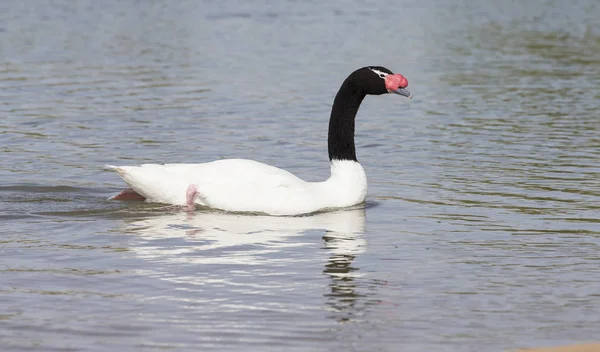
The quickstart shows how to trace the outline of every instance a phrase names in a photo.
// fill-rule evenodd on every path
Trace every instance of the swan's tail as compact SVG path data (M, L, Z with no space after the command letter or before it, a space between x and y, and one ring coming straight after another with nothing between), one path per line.
M127 188L119 193L118 195L108 198L111 200L145 200L145 197L141 195L135 191L131 188ZM115 171L126 181L125 176L127 172L126 169L128 167L120 167L113 165L107 165L103 166L106 170Z
M119 195L118 194L116 199L135 199L144 198L148 201L178 205L186 205L186 188L192 183L181 176L181 172L174 172L168 165L148 164L144 164L139 166L123 166L105 165L106 169L116 172L132 190L126 190ZM195 199L202 199L200 196Z
M106 164L104 167L106 170L115 171L123 178L125 177L126 171L125 167L121 167L113 165Z

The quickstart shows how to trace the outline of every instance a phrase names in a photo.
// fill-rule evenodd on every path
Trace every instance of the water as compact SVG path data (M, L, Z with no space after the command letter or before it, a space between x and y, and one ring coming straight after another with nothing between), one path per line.
M158 1L137 3L78 1L8 2L0 7L0 343L3 350L28 351L120 350L285 351L493 351L599 340L600 322L600 136L599 130L600 92L600 7L593 1L482 2L408 1L347 2L344 6L317 2ZM308 217L282 218L233 215L202 210L190 215L162 205L108 201L124 186L117 175L102 170L104 164L138 164L148 162L200 162L232 157L250 158L282 167L309 181L328 177L326 134L330 104L345 75L364 65L383 65L408 77L413 101L394 96L366 98L357 120L357 154L370 179L367 206Z

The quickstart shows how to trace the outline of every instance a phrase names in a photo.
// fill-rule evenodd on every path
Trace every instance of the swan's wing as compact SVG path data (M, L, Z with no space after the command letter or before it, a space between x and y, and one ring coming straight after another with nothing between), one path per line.
M287 171L265 164L249 160L237 159L210 162L210 167L195 174L194 183L203 196L207 205L222 209L235 209L243 211L261 211L261 204L277 207L284 203L289 202L305 192L307 183Z
M250 160L240 159L226 159L207 163L197 164L144 164L140 166L106 166L117 172L133 190L145 197L148 201L184 205L187 187L191 184L196 185L204 200L212 206L226 209L235 205L256 203L258 198L265 198L265 201L287 196L281 191L288 192L302 190L307 183L289 172L266 164Z
M142 165L143 168L164 168L165 172L169 173L173 176L182 176L187 182L196 184L217 185L221 187L232 186L238 186L267 188L282 187L286 188L302 186L305 182L288 171L266 164L252 160L242 159L225 159L207 163L197 164L172 164L158 165L154 164Z

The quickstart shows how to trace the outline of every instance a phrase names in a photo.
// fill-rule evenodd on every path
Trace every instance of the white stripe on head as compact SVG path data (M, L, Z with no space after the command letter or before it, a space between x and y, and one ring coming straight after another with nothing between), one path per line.
M378 70L374 68L369 67L369 69L380 77L380 78L385 79L385 78L388 74L388 73Z

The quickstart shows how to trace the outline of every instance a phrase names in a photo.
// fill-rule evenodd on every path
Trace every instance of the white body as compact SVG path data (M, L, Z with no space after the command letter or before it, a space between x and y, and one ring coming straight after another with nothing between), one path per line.
M187 188L194 184L199 192L194 203L226 211L245 212L258 212L274 215L296 215L310 213L323 209L347 207L363 202L367 192L367 179L363 168L358 162L349 160L332 160L331 165L331 177L323 182L305 182L287 171L259 162L242 159L228 159L199 164L146 164L139 166L111 166L135 192L145 197L147 202L154 202L178 205L185 205Z

